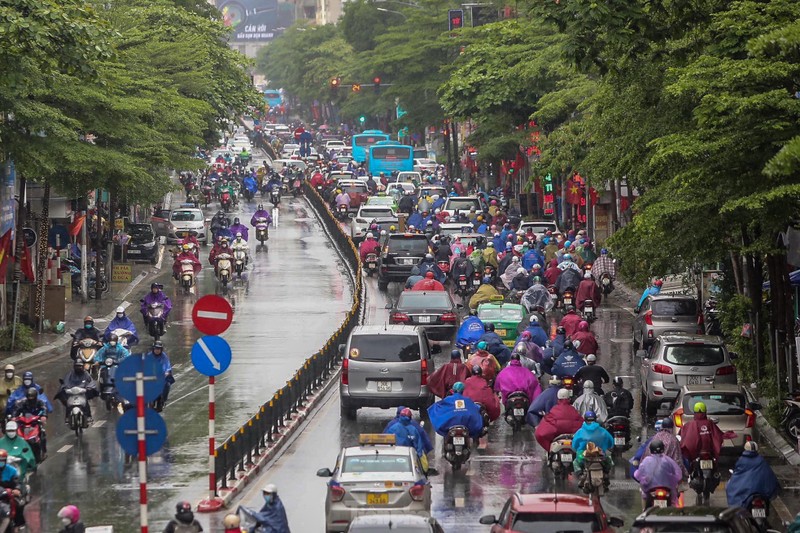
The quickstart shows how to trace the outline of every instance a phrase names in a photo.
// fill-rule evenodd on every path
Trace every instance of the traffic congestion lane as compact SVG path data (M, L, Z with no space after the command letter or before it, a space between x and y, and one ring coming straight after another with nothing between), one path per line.
M334 249L302 199L283 198L279 227L270 229L269 249L257 251L253 241L250 246L252 269L247 283L237 284L227 295L235 310L232 327L223 335L233 348L234 358L230 368L217 379L217 439L224 439L292 376L301 362L318 349L338 326L351 304L351 286L343 273ZM201 248L202 271L198 277L198 294L185 297L178 291L171 277L171 263L166 264L159 278L174 304L164 342L173 364L177 381L170 394L170 401L163 413L170 433L165 448L148 460L150 515L154 529L164 525L174 513L174 503L184 498L194 502L207 494L207 379L192 368L189 353L199 334L191 323L191 309L198 296L219 290L207 259L209 248ZM131 523L138 523L138 483L136 465L127 463L114 435L117 413L108 413L95 401L93 407L95 422L79 442L72 433L58 432L48 441L50 456L31 480L34 499L27 512L34 531L54 531L59 527L56 513L60 507L71 502L79 506L87 524L113 524L121 531L132 531ZM41 374L55 390L58 379L70 369L67 354ZM242 201L236 215L248 224L259 200L249 203ZM63 426L63 409L59 404L48 425ZM142 327L137 305L128 310L138 327ZM142 347L149 345L149 339L143 339Z

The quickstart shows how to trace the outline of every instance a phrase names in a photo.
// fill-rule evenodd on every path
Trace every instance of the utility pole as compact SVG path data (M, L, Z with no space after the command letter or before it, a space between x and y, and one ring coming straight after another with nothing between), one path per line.
M96 229L95 258L95 297L98 302L101 298L102 292L102 283L100 282L102 269L102 244L103 240L102 223L101 205L102 189L97 189L96 194Z

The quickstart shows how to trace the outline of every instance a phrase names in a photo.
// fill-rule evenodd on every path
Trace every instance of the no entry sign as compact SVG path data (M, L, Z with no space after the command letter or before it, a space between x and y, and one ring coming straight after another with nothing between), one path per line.
M226 299L215 295L206 295L199 299L193 307L192 314L192 319L195 326L198 330L207 335L218 335L226 331L232 322L233 312L231 305Z

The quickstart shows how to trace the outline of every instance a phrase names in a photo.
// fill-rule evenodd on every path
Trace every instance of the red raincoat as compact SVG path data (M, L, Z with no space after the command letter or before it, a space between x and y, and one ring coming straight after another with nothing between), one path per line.
M579 412L570 404L570 400L567 399L557 400L557 403L544 417L535 430L535 437L537 441L546 451L550 451L550 446L553 440L560 435L565 434L573 434L583 425L583 419Z
M434 279L422 279L414 284L411 290L414 291L445 291L444 287L441 283Z
M491 421L497 420L501 413L501 409L498 397L493 391L486 380L481 376L472 375L464 381L465 388L463 395L471 399L476 403L480 403L485 407Z
M576 295L576 300L578 308L582 310L584 306L583 304L585 300L592 300L594 305L595 309L600 305L601 297L600 287L591 279L583 279L580 283Z
M577 314L573 312L565 314L559 325L565 327L565 333L567 337L572 337L578 330L578 325L583 319Z
M578 331L572 335L572 341L579 341L580 343L577 349L578 352L584 355L593 354L598 354L598 344L594 335L588 331Z
M440 398L444 398L448 393L456 382L465 382L468 377L470 377L470 372L467 366L459 360L451 361L437 369L428 379L428 388L434 395Z
M545 269L544 276L548 283L548 285L555 285L558 278L562 271L558 267L558 263L557 259L552 259L549 268Z
M468 369L470 369L475 365L481 366L482 372L482 377L488 381L494 381L495 378L500 369L500 366L495 357L485 350L478 350L469 358L467 365Z
M699 456L700 452L705 451L710 452L715 459L719 457L723 441L723 433L714 422L708 419L706 413L694 413L694 419L685 423L680 432L681 438L680 445L683 456L691 462Z

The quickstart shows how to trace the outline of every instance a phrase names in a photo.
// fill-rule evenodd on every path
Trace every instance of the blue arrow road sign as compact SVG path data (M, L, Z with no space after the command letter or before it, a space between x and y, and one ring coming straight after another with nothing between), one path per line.
M152 455L162 448L167 436L167 427L161 415L151 408L146 408L145 413L145 433L146 455ZM116 429L117 439L124 451L130 455L138 455L138 445L137 416L136 409L130 409L123 414L118 420Z
M232 358L232 353L230 345L222 338L218 336L204 336L196 341L191 352L191 357L194 367L202 374L208 376L215 376L224 372L230 365Z
M136 386L135 377L138 372L142 372L144 376L144 398L145 402L155 401L163 391L165 383L165 377L162 365L152 354L133 354L120 362L115 374L115 384L120 395L127 400L135 405L136 399Z

